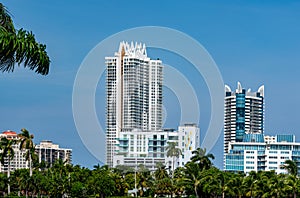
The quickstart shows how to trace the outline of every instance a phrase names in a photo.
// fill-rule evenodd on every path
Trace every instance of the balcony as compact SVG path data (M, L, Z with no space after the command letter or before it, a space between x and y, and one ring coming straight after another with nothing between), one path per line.
M128 141L128 138L116 138L116 140L123 141Z

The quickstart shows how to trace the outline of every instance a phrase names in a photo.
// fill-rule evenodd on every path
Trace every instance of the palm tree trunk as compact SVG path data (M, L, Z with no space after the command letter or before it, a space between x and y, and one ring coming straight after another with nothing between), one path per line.
M172 167L173 165L172 170L172 180L174 177L174 155L172 158Z
M32 175L32 162L30 150L29 148L29 166L30 174L30 178Z
M194 186L194 189L196 197L199 198L198 191L197 190L197 186Z
M10 157L8 154L8 175L7 173L8 181L8 195L10 195Z

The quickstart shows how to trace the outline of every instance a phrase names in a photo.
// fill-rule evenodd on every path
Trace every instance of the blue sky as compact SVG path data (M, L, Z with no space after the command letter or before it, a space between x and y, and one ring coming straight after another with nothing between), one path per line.
M212 56L219 68L225 83L234 88L239 80L245 88L258 89L259 85L265 84L265 133L269 134L284 133L294 133L300 141L300 125L298 112L300 112L300 95L299 91L300 83L299 77L300 73L300 3L296 1L193 1L186 2L162 1L62 1L54 0L50 2L45 1L17 0L2 1L13 15L16 27L33 31L38 41L45 43L52 62L49 76L41 76L22 68L18 68L11 74L2 73L0 79L1 101L0 106L1 112L0 117L1 121L0 130L12 129L18 132L22 128L26 128L35 134L35 142L45 139L52 140L64 147L69 147L73 149L73 163L87 167L91 167L99 162L91 155L82 143L78 134L73 120L72 109L72 93L73 85L78 68L89 51L105 38L122 30L140 26L163 26L179 30L191 36L203 45ZM209 95L203 79L194 77L192 70L186 69L187 62L166 52L161 51L149 50L148 54L155 57L159 56L164 62L180 69L190 79L200 98L201 114L200 126L202 132L206 131L209 120ZM168 116L166 127L176 128L178 124L178 104L173 93L166 89L164 100L168 110ZM101 78L96 96L97 101L96 105L98 118L103 123L105 107L104 90L102 84L105 78ZM215 165L222 167L223 137L220 137L217 144L211 152L216 156Z

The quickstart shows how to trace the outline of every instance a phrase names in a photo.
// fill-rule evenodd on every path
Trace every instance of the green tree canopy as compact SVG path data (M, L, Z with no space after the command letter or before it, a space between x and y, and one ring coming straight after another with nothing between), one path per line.
M46 45L37 42L33 33L29 31L22 29L16 30L14 26L13 21L9 13L4 5L0 2L0 71L5 72L12 72L16 64L19 66L22 64L23 66L35 71L35 72L44 75L48 75L49 71L50 60L46 51Z

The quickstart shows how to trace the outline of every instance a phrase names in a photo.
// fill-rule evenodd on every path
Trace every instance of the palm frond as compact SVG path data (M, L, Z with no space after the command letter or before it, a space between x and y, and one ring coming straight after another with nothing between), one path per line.
M46 51L46 46L37 42L33 33L25 30L21 29L17 31L15 30L10 16L8 12L4 6L0 2L0 71L5 72L13 72L16 64L17 66L23 65L24 67L34 71L39 74L46 75L49 73L50 60L48 55Z

